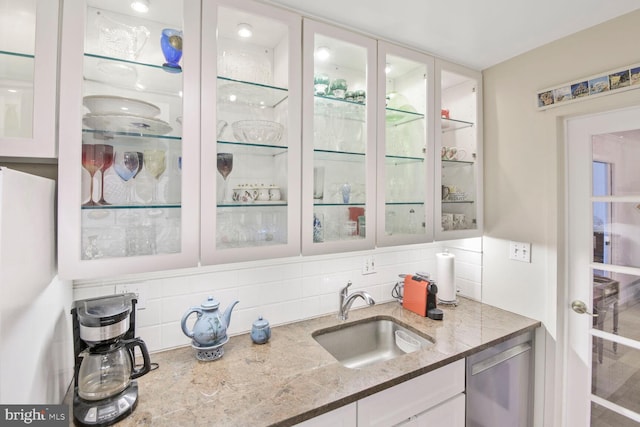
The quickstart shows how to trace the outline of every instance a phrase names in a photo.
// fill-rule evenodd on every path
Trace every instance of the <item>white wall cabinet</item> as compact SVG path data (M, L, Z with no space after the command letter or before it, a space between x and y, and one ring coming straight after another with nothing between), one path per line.
M152 2L147 13L133 11L128 2L99 0L70 0L64 2L61 62L60 127L59 192L59 275L64 278L79 279L196 266L199 260L200 110L200 2L159 0Z
M78 279L287 256L320 254L476 236L482 231L480 74L411 50L305 18L288 11L248 0L195 2L155 0L146 13L134 11L126 1L69 0L64 3L61 61L59 192L59 261L61 278ZM251 31L252 37L239 34L238 30Z
M434 126L433 104L434 90L434 58L427 55L379 41L378 46L378 63L377 166L377 227L376 244L382 246L428 242L433 240L434 148L433 130Z
M201 170L201 257L203 265L298 255L300 251L300 207L301 103L300 88L301 66L301 16L255 2L233 0L203 3L203 21L217 25L203 25L203 54ZM238 29L251 30L251 36L239 34Z
M55 0L5 0L2 5L0 16L0 59L2 66L0 73L0 156L5 157L32 158L57 158L56 135L56 99L59 2Z
M482 77L480 72L473 71L457 65L436 59L435 64L435 77L440 89L436 91L435 106L440 117L436 122L436 150L437 156L435 181L436 201L435 218L436 240L447 240L481 236L483 227L482 140Z
M375 204L376 158L376 40L305 18L303 44L303 142L302 165L303 174L302 195L302 254L307 255L374 248L376 216Z

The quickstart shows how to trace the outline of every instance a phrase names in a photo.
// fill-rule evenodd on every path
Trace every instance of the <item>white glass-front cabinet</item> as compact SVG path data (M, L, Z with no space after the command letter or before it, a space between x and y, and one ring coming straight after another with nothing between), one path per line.
M436 59L435 64L436 81L440 86L440 90L436 92L435 107L440 113L440 120L436 122L436 153L439 159L435 181L436 219L435 217L436 240L446 240L480 236L482 232L482 218L483 212L482 199L482 112L481 108L482 94L481 74L463 67Z
M158 0L147 2L148 10L133 10L130 0L65 0L63 8L61 69L59 175L59 272L61 277L77 279L196 266L199 254L200 54L200 3L196 1Z
M375 203L376 131L375 121L376 105L376 42L372 39L310 20L305 20L303 32L303 149L302 160L303 174L302 197L302 251L304 255L374 248L375 243L376 207Z
M298 15L251 1L206 1L203 6L203 45L201 190L202 212L201 257L204 264L240 261L298 255L300 251L300 195L301 107L300 83L301 67L301 19Z
M0 156L9 157L51 158L57 157L55 136L56 104L57 54L59 4L57 0L0 0Z
M434 61L432 57L380 41L378 45L378 151L377 174L378 196L377 245L383 246L433 241L433 172L434 162L433 125Z

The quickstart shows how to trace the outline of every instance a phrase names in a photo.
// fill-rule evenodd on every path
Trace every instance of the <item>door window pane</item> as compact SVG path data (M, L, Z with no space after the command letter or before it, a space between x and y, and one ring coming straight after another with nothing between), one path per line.
M623 196L628 195L640 195L640 182L637 168L640 161L640 130L629 131L598 135L594 136L592 140L593 158L594 162L599 162L609 165L611 172L605 172L606 166L602 166L600 171L594 170L594 196L605 195ZM603 178L610 179L610 189L599 194L595 192L596 188L601 188Z
M630 202L611 203L607 202L594 202L593 207L593 234L594 250L593 261L621 266L640 267L640 203Z
M603 345L608 351L601 363L598 359L596 338L594 337L592 368L592 393L613 403L635 412L640 412L640 351L620 344L619 343L615 352L610 351L613 347L613 342L603 339ZM592 416L597 418L600 414L592 412ZM592 419L592 425L599 425L594 423ZM612 426L619 426L612 423Z
M591 405L591 427L637 427L638 423L605 407L592 402Z

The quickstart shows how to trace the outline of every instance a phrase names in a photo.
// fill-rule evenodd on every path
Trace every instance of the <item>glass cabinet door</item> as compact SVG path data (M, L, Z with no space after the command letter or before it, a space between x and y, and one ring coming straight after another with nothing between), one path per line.
M199 62L199 5L175 0L146 2L147 9L134 9L129 0L70 0L65 2L61 87L60 190L60 240L61 274L70 278L94 277L198 265L198 192Z
M436 199L439 206L436 210L436 236L437 240L454 239L480 236L482 231L482 153L481 78L481 74L456 65L436 60L436 78L440 85L435 104L440 119L436 124L436 150L439 154L440 173L436 177Z
M202 172L201 255L203 264L243 261L300 254L300 124L301 120L300 81L301 68L300 59L301 17L254 1L235 1L204 2L203 21L216 24L203 26L203 74L202 145L201 168Z
M0 156L15 157L54 158L56 154L55 136L58 21L58 0L0 0Z
M376 61L375 40L309 20L305 20L303 43L303 150L302 233L303 255L373 248L375 243L376 214L375 209L375 159Z
M427 242L433 239L433 141L433 123L434 61L429 56L382 42L378 42L378 73L379 77L378 102L378 166L377 170L378 194L378 219L377 242L379 246Z

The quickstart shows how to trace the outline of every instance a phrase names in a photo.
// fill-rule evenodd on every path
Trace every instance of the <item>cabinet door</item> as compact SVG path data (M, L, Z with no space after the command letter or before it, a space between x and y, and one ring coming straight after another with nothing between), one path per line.
M59 5L57 0L5 0L0 3L0 84L0 156L42 158L55 158L57 154L55 133L56 103L58 18Z
M413 417L406 421L396 425L396 427L428 427L435 425L451 427L464 427L466 422L465 411L465 394L460 394L447 401L442 403L431 409L423 413Z
M204 2L203 21L211 23L203 27L202 174L202 238L202 261L207 264L296 255L300 254L300 156L301 144L300 57L301 17L254 1L234 1Z
M433 171L434 163L433 122L434 62L432 57L379 41L378 46L378 137L378 156L377 169L378 199L377 245L383 246L433 241Z
M409 421L416 416L455 396L465 392L465 360L461 359L450 364L377 393L369 396L358 401L358 426L365 427L380 427L393 425Z
M61 277L76 279L193 266L198 262L199 157L200 51L200 4L194 1L152 1L146 13L132 10L130 2L69 0L64 2L61 77L60 125L59 252Z
M374 248L376 215L375 208L375 159L376 129L375 125L376 95L376 44L374 40L310 20L305 20L303 43L303 176L302 199L302 248L304 255Z
M335 427L357 427L357 403L352 403L303 422L295 425L295 427L324 427L328 426Z
M439 89L436 93L436 110L440 117L436 122L436 151L440 151L439 157L440 173L436 175L436 239L441 240L475 237L482 235L482 113L481 109L482 91L481 73L436 59L436 80L439 84Z

